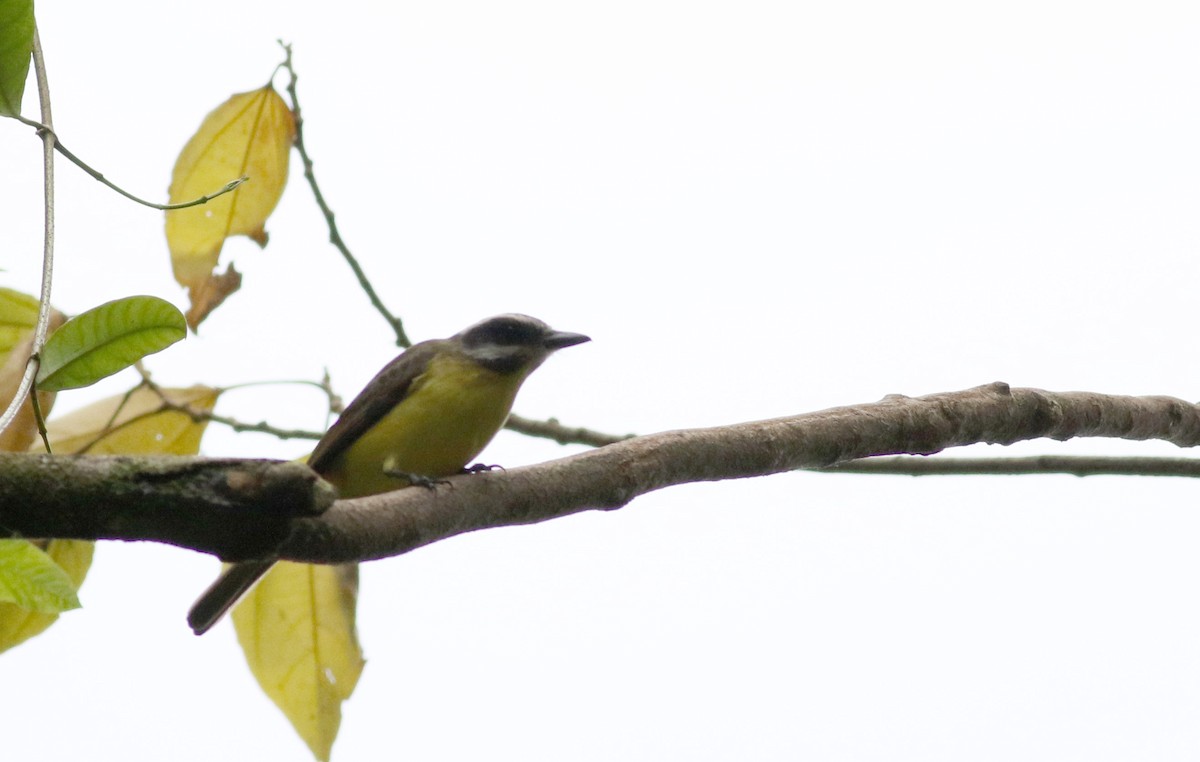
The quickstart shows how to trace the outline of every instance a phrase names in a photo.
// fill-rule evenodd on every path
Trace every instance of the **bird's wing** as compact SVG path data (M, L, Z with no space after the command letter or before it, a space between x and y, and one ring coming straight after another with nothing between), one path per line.
M431 359L439 350L443 342L435 339L414 345L390 362L370 381L319 441L308 460L308 465L320 474L327 469L337 457L385 415L406 396L412 384L426 369Z

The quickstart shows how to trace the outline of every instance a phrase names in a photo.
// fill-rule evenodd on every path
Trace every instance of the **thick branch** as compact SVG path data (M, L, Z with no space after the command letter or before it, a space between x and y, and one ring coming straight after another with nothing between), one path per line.
M303 464L260 460L101 456L62 456L0 453L0 535L89 539L154 540L186 547L210 549L217 537L219 552L233 556L269 555L287 535L296 516L312 516L325 510L334 501L334 490Z
M1078 392L1056 393L1032 389L1013 389L998 383L964 391L917 398L892 395L880 402L740 425L669 432L621 441L596 450L534 466L456 479L433 494L408 490L338 503L318 519L300 520L292 537L279 549L282 556L303 561L334 562L392 556L458 534L484 528L540 522L590 509L615 509L648 492L681 483L748 477L834 464L883 454L930 454L947 448L982 442L1001 444L1042 437L1062 440L1085 436L1167 440L1181 446L1200 445L1200 407L1170 397L1127 397Z
M3 491L11 486L0 480L0 526L29 535L90 538L153 539L211 552L230 560L252 557L267 548L280 557L302 561L333 563L393 556L441 539L477 529L538 522L586 510L619 508L641 494L676 484L756 476L804 468L825 467L873 455L924 454L978 442L1005 444L1032 438L1112 437L1138 440L1160 439L1185 447L1200 445L1200 407L1171 397L1125 397L1080 392L1058 393L994 385L918 398L891 396L880 402L758 422L706 429L682 430L629 439L577 455L529 467L456 477L432 490L417 488L339 502L321 515L291 519L289 536L280 543L280 513L262 509L274 518L251 520L249 511L195 504L146 514L139 505L145 494L117 509L97 505L112 498L103 480L93 485L85 501L37 507L43 531L31 532L13 517L13 502ZM106 519L100 529L84 520L102 512ZM26 521L32 509L16 510ZM126 510L138 520L126 520Z

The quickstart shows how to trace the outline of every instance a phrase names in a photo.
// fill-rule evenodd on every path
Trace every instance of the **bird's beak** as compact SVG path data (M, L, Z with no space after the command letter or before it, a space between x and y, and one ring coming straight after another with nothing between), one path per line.
M554 331L547 335L543 341L543 346L548 349L553 351L587 342L591 340L588 336L577 333Z

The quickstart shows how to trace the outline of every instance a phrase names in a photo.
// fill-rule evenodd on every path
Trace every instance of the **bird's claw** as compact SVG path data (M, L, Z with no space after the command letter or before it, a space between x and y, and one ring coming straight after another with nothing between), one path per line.
M410 473L394 469L388 469L384 472L389 477L406 480L410 486L416 486L423 487L432 491L439 485L448 485L449 481L442 479L435 479L422 475Z
M487 472L495 470L505 470L503 466L497 465L490 465L482 463L476 463L468 467L464 468L462 472L466 474L473 474Z

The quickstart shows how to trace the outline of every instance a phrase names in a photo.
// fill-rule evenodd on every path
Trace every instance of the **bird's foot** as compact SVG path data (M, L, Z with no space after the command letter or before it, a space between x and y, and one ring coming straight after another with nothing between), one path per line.
M416 486L423 487L432 491L439 485L448 485L449 481L442 479L436 479L426 476L402 471L395 469L386 469L384 473L390 477L407 481L410 486Z
M476 463L463 469L461 473L468 474L474 474L487 472L495 470L505 470L503 466L497 465L490 465L482 463Z

